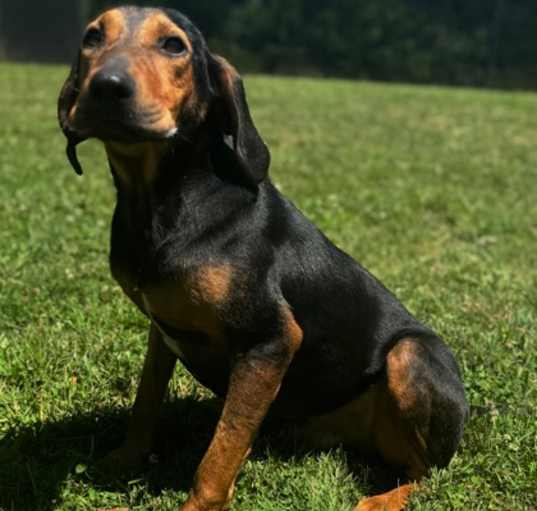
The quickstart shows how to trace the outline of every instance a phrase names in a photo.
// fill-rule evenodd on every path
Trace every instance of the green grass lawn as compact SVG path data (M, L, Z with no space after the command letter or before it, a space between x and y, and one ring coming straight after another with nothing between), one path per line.
M448 469L434 472L409 506L416 510L520 510L537 509L537 95L316 80L251 77L246 79L253 115L273 154L272 179L336 244L352 254L392 289L415 315L443 335L455 352L462 368L472 412L460 450ZM5 510L93 510L99 507L125 506L133 510L176 510L185 499L188 485L217 419L208 392L196 384L183 368L178 367L163 414L159 464L131 477L109 480L90 469L94 461L120 442L141 369L147 324L110 278L107 256L114 193L103 151L97 143L87 143L79 149L86 174L76 178L64 156L64 140L55 120L56 96L68 69L0 64L0 509ZM340 449L327 452L294 453L284 435L273 431L260 436L238 482L234 509L242 511L348 511L372 487L378 467Z

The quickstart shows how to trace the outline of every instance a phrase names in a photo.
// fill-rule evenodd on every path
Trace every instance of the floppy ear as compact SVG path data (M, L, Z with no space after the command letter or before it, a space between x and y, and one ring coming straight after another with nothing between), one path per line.
M252 184L257 186L267 175L270 162L270 153L260 136L254 124L250 114L242 81L237 71L224 58L209 54L209 73L212 85L216 92L218 105L215 109L217 118L217 126L226 140L226 136L231 136L231 146L239 172Z
M71 69L68 77L61 90L58 102L58 119L63 132L67 139L67 144L66 153L69 161L77 174L82 175L83 171L77 157L76 149L76 145L85 140L78 136L70 127L68 121L68 115L78 97L79 89L78 85L79 71L79 54Z

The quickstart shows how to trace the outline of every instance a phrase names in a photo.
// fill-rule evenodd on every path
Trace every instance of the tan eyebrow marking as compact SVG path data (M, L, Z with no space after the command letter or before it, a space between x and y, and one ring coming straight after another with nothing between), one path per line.
M137 36L141 44L145 46L150 46L160 39L160 38L174 36L181 38L190 54L192 50L192 45L186 33L171 21L168 17L161 13L155 13L147 18L142 24L138 32Z
M125 31L126 27L126 21L124 15L120 9L114 9L106 12L96 20L88 26L88 28L93 27L103 29L106 37L106 44L109 45L113 44L119 40Z

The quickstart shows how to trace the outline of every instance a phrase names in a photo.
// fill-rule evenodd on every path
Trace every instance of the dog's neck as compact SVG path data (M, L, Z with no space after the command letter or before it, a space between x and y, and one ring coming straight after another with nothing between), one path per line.
M168 142L146 142L135 144L127 144L115 142L107 142L105 148L112 171L117 180L117 185L122 188L132 191L140 187L149 188L153 185L159 174L159 168L163 160L173 149Z
M176 141L153 141L131 144L116 142L105 142L105 148L112 171L116 181L116 186L129 193L136 193L136 190L145 189L146 191L154 187L163 176L163 171L173 166L174 176L166 176L170 179L178 179L197 169L208 167L208 150L210 143L204 133L199 133L197 137L198 141L194 144L186 142L181 143Z
M222 217L230 217L231 213L244 207L249 209L256 200L258 194L234 175L232 151L222 141L220 147L213 137L198 137L198 146L156 146L149 144L142 146L123 146L108 143L106 147L117 191L117 201L112 230L112 244L132 247L132 252L129 256L135 267L130 270L136 273L136 281L143 282L152 271L159 266L158 258L167 253L161 251L164 242L173 235L175 246L188 246L192 239L197 239L220 222ZM218 204L218 210L214 209L214 204ZM214 201L218 195L222 199Z
M142 225L152 225L156 222L161 223L163 217L177 218L180 214L193 215L194 211L206 198L205 190L214 191L224 189L247 203L255 199L257 192L242 181L234 169L236 165L232 157L232 150L222 141L216 143L210 133L198 136L196 144L172 144L168 142L148 142L137 144L106 143L105 146L118 194L118 208L129 213L124 216L132 225L128 226L133 232L139 230Z
M128 210L127 218L133 223L132 228L136 230L155 221L155 214L164 214L172 203L175 212L180 208L192 182L209 178L212 171L207 139L200 135L196 145L192 144L163 141L159 142L147 142L136 144L125 144L114 142L104 143L118 195L118 205L124 210Z

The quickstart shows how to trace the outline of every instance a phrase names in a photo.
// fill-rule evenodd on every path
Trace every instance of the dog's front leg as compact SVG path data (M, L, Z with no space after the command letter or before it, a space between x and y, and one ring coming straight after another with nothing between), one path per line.
M154 432L158 420L159 412L164 396L176 362L176 356L165 344L159 330L152 324L149 332L148 347L141 378L126 437L122 445L106 457L102 465L107 468L119 471L137 468L143 461L145 456L151 452Z
M181 511L221 511L229 508L233 493L235 480L242 464L248 454L255 435L277 394L284 375L292 359L296 346L289 338L264 346L238 357L232 370L224 407L211 443L195 475L193 486L188 499Z

